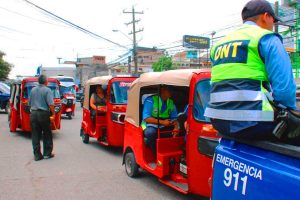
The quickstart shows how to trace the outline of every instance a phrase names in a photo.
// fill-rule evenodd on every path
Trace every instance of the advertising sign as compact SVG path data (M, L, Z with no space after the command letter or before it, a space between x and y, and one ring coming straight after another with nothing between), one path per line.
M210 40L209 38L196 36L184 35L183 38L183 46L188 48L201 49L208 49L210 46Z

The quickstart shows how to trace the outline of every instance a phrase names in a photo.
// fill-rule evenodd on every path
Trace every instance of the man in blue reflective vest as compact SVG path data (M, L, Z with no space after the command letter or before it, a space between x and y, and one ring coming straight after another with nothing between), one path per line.
M170 131L174 130L173 134L175 137L178 133L177 110L175 105L171 97L171 92L169 86L163 85L160 89L160 95L154 95L146 98L144 102L143 115L143 120L141 125L143 129L146 140L146 144L151 148L154 153L156 152L157 129L160 128L161 131ZM165 137L167 135L162 133L161 137Z
M234 32L230 34L213 46L211 53L211 59L213 64L212 73L212 85L209 105L205 112L205 116L210 117L213 125L221 134L235 137L268 139L273 137L272 133L276 125L274 111L268 99L273 98L276 104L280 104L292 110L296 109L296 88L289 57L283 45L281 36L272 32L274 24L279 21L270 4L264 0L252 0L247 3L242 11L242 17L244 24Z

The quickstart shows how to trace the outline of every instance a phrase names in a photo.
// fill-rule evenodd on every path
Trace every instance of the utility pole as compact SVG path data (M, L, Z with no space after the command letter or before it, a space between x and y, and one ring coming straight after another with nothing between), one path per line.
M279 4L277 0L275 3L275 15L278 16L279 12ZM278 23L276 23L275 26L275 32L278 33Z
M135 70L134 68L134 72L136 75L138 71L137 66L137 55L136 48L137 50L136 37L136 33L141 32L144 30L142 29L138 29L140 30L136 31L136 23L140 21L141 20L135 20L135 14L144 14L142 10L142 12L136 12L134 8L134 6L132 6L132 11L130 12L123 11L123 13L130 14L132 14L132 21L128 23L125 24L128 25L132 24L133 30L128 34L133 34L133 58L134 64ZM129 67L129 71L128 69L129 73L131 71L130 68L130 64Z

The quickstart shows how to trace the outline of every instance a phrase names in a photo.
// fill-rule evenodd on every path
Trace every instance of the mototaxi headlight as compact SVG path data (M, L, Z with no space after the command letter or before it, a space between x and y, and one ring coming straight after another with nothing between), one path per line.
M57 105L59 106L56 106L55 105L54 110L56 113L60 112L61 108L61 106Z
M124 124L125 117L125 113L113 112L112 111L111 116L112 121L116 122L117 123Z

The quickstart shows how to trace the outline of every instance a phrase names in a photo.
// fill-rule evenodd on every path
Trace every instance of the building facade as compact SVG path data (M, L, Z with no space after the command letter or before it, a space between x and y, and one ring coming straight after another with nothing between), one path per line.
M77 58L76 67L76 77L78 84L83 85L89 79L98 76L108 75L108 70L106 62L106 57L104 56L91 56L93 57L89 57Z
M179 52L173 55L173 60L172 58L173 65L175 68L180 69L199 68L204 68L211 67L211 63L209 57L209 52L205 50L206 51L198 51L195 50L191 51L185 51Z
M137 47L136 51L137 63L137 72L140 73L150 72L153 71L152 67L153 63L157 62L158 61L160 57L164 55L165 50L161 49L144 47ZM133 56L129 56L128 61L127 63L121 62L123 63L112 63L110 67L111 73L128 73L130 70L132 74L135 70Z

